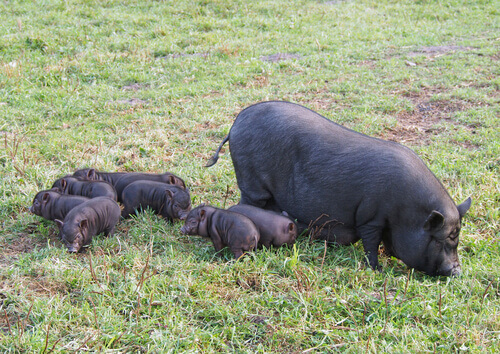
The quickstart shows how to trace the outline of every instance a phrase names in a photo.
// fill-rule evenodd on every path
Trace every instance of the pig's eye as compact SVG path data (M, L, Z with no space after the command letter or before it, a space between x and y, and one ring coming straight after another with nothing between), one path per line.
M458 236L460 231L460 228L456 227L458 228L456 228L451 232L449 237L450 237L451 240L455 240Z

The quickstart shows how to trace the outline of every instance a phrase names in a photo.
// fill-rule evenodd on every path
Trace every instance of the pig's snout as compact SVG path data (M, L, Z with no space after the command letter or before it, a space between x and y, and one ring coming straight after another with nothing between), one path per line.
M451 275L452 277L456 277L461 275L461 267L459 266L457 267L453 269L452 268Z
M182 213L182 211L179 215L179 219L181 220L185 220L186 219L188 214L186 211L186 213Z
M181 233L183 234L187 234L187 230L185 226L182 226L180 230Z
M449 276L455 277L460 275L461 273L461 267L459 263L457 262L453 262L455 263L444 265L442 265L438 268L437 273L438 275Z
M68 252L71 253L78 253L79 249L78 251L78 248L72 245L70 246L68 246Z

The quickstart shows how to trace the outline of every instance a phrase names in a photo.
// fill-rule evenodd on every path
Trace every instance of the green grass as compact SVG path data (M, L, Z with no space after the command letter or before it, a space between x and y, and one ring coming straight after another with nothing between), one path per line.
M59 1L1 2L0 7L0 240L0 352L118 351L123 352L400 352L498 352L500 348L500 189L500 82L499 1L252 1ZM459 251L464 275L458 278L432 278L412 270L394 258L381 256L382 272L374 272L364 267L362 246L333 247L301 238L295 248L261 250L235 263L227 250L218 258L207 239L180 235L181 223L169 224L149 212L120 223L113 238L96 237L87 252L71 256L59 241L55 224L28 213L34 195L61 176L88 165L104 171L172 171L187 180L194 205L204 202L219 206L235 204L240 196L227 147L216 166L206 170L203 166L229 129L237 113L246 106L264 100L288 100L302 104L335 121L363 133L401 142L415 150L444 184L457 203L472 195L473 205L463 222ZM279 53L287 60L269 61Z

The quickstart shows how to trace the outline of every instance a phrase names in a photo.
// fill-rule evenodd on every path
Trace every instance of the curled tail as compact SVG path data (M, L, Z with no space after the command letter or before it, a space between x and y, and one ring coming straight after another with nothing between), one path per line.
M229 134L227 134L225 138L222 141L214 154L210 159L205 166L206 167L210 167L214 165L218 160L219 156L219 153L223 146L229 139Z

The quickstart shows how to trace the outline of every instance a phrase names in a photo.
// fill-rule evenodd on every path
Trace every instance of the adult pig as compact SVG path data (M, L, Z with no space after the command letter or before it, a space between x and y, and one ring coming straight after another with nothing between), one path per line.
M259 103L249 107L239 113L228 135L223 141L208 165L214 164L224 143L229 140L231 155L241 193L241 203L268 209L283 210L298 221L300 227L313 229L319 238L345 245L353 243L361 239L369 265L373 268L378 268L378 245L383 242L387 250L409 266L431 275L458 275L461 271L457 250L461 220L471 205L470 198L457 207L443 186L417 155L409 149L399 144L378 139L361 134L341 126L306 108L293 103L272 101Z
M191 203L189 191L178 186L159 182L139 180L127 185L123 191L122 198L124 208L121 215L125 218L129 216L137 210L149 208L169 221L176 219L184 220L191 209Z
M70 176L66 176L55 181L52 188L57 188L65 194L78 195L85 196L90 198L101 197L108 197L116 201L117 199L117 194L114 187L110 183L103 181L96 181L82 180L78 178Z
M30 212L49 220L64 219L72 208L89 200L87 197L71 195L62 194L54 190L45 190L40 192L36 195L30 208Z
M212 241L216 252L218 252L227 246L231 251L236 259L240 258L243 254L257 247L260 235L257 228L249 218L241 214L234 212L217 208L210 206L206 206L202 204L190 211L181 230L182 234L195 235L199 235L205 237L209 237Z
M181 188L186 189L185 182L179 177L169 172L166 172L161 174L145 173L132 172L125 175L118 179L114 186L116 190L118 198L118 201L122 201L121 197L125 188L126 187L133 182L141 180L146 181L161 182L177 186Z
M113 199L106 197L95 197L73 208L66 216L63 221L56 219L55 221L59 228L61 240L67 247L69 252L75 253L80 251L83 246L90 244L92 237L102 233L106 236L110 236L114 233L115 226L119 220L121 211L119 206Z
M276 212L255 207L250 205L238 204L231 207L227 210L239 213L248 217L257 227L260 235L259 244L260 244L268 248L272 245L276 247L279 247L283 245L292 245L295 241L297 237L297 227L294 222L284 215L276 213Z
M128 172L100 172L93 168L89 168L85 169L80 169L74 172L73 176L81 179L90 180L99 180L108 182L114 186L121 177L125 176Z

